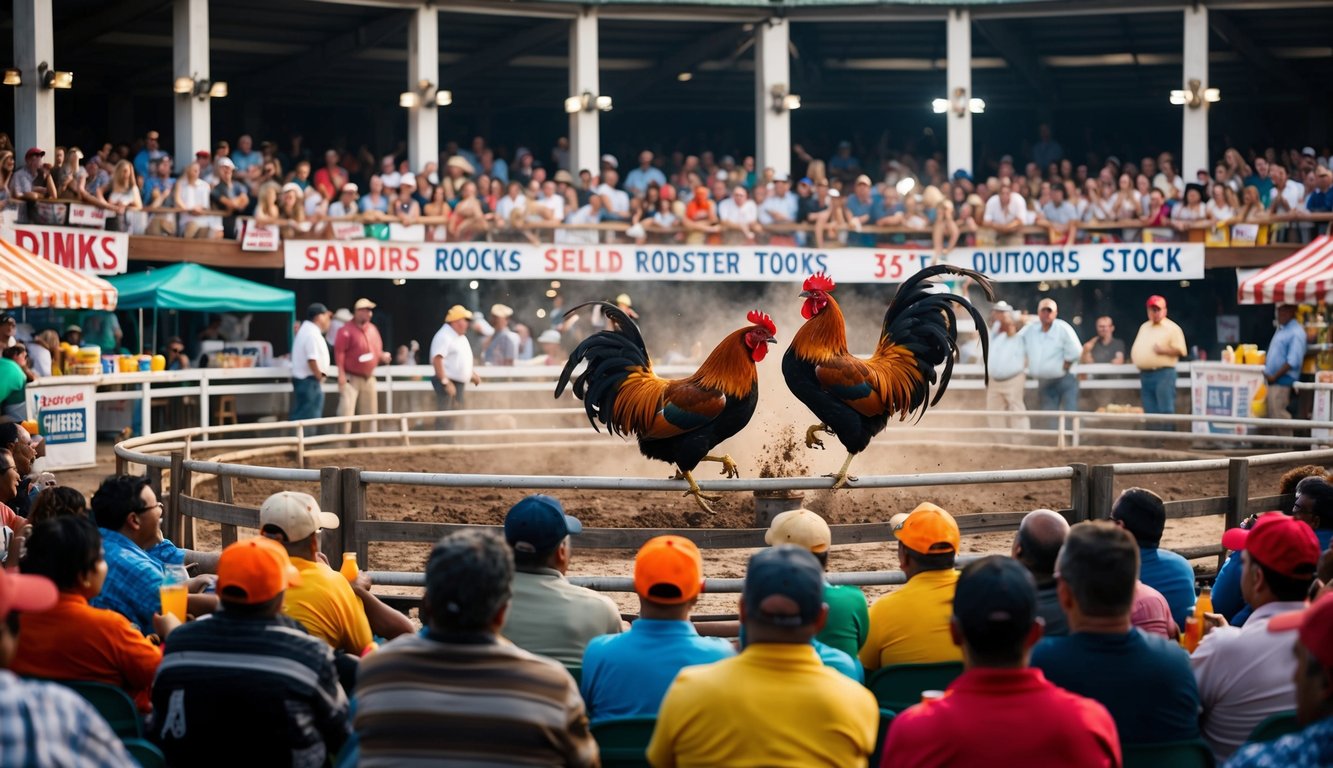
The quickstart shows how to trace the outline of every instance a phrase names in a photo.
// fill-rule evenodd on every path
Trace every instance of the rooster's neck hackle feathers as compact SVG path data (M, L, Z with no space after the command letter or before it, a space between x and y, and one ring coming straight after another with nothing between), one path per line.
M687 380L704 387L716 390L732 398L743 398L748 396L757 382L757 370L743 337L752 329L748 327L735 331L718 344L694 374Z
M827 296L827 303L821 311L801 325L794 335L791 345L794 352L803 359L813 362L818 362L848 353L845 319L835 299L831 296Z

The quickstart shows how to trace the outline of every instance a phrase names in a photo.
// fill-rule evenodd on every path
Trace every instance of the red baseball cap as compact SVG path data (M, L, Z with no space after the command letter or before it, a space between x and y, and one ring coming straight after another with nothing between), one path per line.
M8 616L11 611L30 612L42 612L51 608L57 603L58 593L53 582L44 576L32 575L22 575L15 571L5 569L0 571L0 621Z
M35 155L39 156L43 156L47 153L42 149L36 146L29 148L25 154L25 158L30 157Z
M211 157L210 151L206 150L198 150L195 156L198 158L207 158Z
M1166 301L1164 297L1160 295L1151 295L1146 302L1146 306L1151 307L1155 306L1165 308L1166 306Z
M1226 531L1222 538L1222 545L1227 549L1248 551L1253 559L1268 568L1286 576L1294 578L1307 578L1314 575L1321 552L1317 537L1308 525L1280 512L1269 512L1261 515L1249 530L1236 528Z
M1268 632L1279 632L1299 630L1299 640L1319 661L1325 667L1333 667L1333 595L1326 595L1317 599L1304 609L1272 616L1267 625Z

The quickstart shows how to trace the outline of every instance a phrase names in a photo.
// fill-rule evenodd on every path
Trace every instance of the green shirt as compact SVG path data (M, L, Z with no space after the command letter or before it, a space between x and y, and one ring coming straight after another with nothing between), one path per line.
M607 596L572 584L558 571L548 567L516 571L512 585L512 600L501 635L526 651L554 659L568 667L581 667L585 647L591 638L605 634L615 634L622 631L620 615L615 603Z
M0 358L0 405L6 406L19 404L24 401L26 381L26 376L20 366L12 360L7 358Z
M825 583L824 599L829 608L827 621L825 627L816 637L820 642L842 651L855 659L867 636L870 622L866 597L858 587L849 585L833 585Z

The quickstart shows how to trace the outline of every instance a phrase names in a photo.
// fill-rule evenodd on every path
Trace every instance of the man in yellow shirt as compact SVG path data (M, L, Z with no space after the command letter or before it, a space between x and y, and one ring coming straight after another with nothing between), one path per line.
M858 655L867 673L883 667L899 664L961 661L961 650L953 641L949 630L955 589L959 574L954 565L960 545L960 533L956 521L946 510L928 502L919 505L910 514L895 516L893 522L899 563L908 580L906 585L878 599L870 608L870 632Z
M320 552L319 541L322 528L338 528L339 522L337 515L321 511L315 499L307 493L281 492L268 497L260 507L261 534L282 544L301 576L301 585L288 588L282 609L284 613L301 624L312 635L325 641L337 651L360 657L375 647L373 632L389 639L414 630L409 619L372 596L366 584L354 585L327 564Z
M1153 295L1148 298L1146 305L1148 320L1141 325L1131 349L1131 360L1140 371L1142 405L1145 413L1175 413L1176 385L1176 366L1179 359L1189 355L1182 329L1167 317L1166 301L1161 295ZM1175 427L1167 422L1154 428L1170 430Z
M875 743L879 717L877 703L868 689L822 663L810 641L827 621L822 567L809 550L783 543L757 553L749 560L739 612L748 644L737 657L680 670L662 703L647 756L653 768L708 766L803 768L810 766L866 766Z

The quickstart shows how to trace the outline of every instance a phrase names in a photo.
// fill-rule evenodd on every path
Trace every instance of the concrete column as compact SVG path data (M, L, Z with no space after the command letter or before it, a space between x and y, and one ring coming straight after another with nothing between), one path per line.
M51 153L55 144L54 91L41 86L37 68L42 61L54 69L52 5L51 0L13 0L13 30L14 66L21 69L23 85L14 88L16 165L22 167L23 156L29 147L38 146ZM46 160L52 161L49 153Z
M208 0L173 0L173 78L190 77L196 81L211 80L210 69L209 18ZM176 168L182 168L193 160L195 151L211 149L211 107L209 98L200 99L189 94L174 94L174 117L173 154Z
M569 96L579 95L586 92L596 96L600 95L598 17L595 7L585 7L580 16L572 22L569 46ZM571 148L571 171L576 177L581 169L589 169L595 176L599 174L600 142L600 110L574 112L569 117L569 136Z
M1194 4L1184 10L1184 27L1182 88L1189 89L1190 81L1197 79L1204 90L1209 86L1208 71L1208 10L1203 4ZM1193 181L1196 173L1201 167L1210 169L1208 139L1208 117L1209 105L1205 100L1199 107L1180 107L1183 112L1182 148L1178 173L1187 180Z
M434 91L423 95L419 91L420 82L425 80L438 87L448 87L440 85L438 12L436 6L420 6L413 11L408 33L408 86L406 90L417 91L420 98L416 106L408 109L408 151L410 165L414 172L419 171L426 162L438 162L439 148L439 110L433 101Z
M947 88L944 97L952 101L957 90L961 88L966 98L972 98L971 77L971 30L970 13L966 10L953 9L949 11L946 23L947 49ZM948 175L962 168L973 174L973 116L970 110L965 110L961 118L950 109L946 114Z
M789 24L785 18L772 18L756 28L755 55L756 166L761 169L771 167L779 174L790 174L791 144L790 113L786 109L774 110L773 88L778 87L791 94L789 42Z

